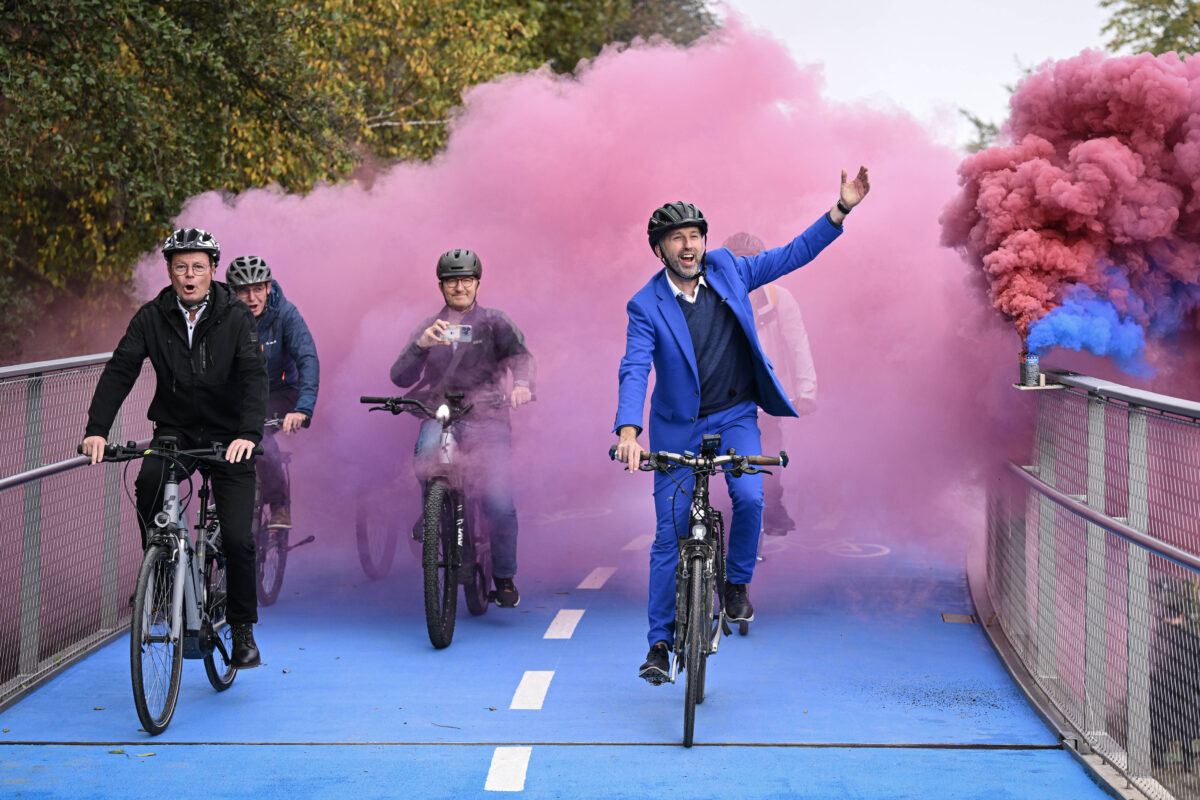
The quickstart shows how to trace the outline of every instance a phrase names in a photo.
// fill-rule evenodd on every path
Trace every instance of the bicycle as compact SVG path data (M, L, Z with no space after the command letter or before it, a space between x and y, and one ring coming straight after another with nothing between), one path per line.
M457 607L458 585L462 585L466 604L471 614L477 616L485 613L493 597L490 587L492 582L491 544L476 503L467 499L464 490L464 468L459 465L459 447L454 425L469 414L474 404L463 405L463 392L445 394L447 402L432 410L418 400L401 397L361 397L359 402L375 406L369 411L388 411L395 415L407 412L437 421L442 428L435 457L415 460L417 478L424 483L422 542L422 560L424 599L428 635L433 646L439 649L447 647L452 641ZM499 396L495 402L504 402L506 398Z
M756 466L787 466L787 453L781 451L778 457L738 454L731 448L723 455L717 455L721 438L718 434L705 434L702 439L699 457L687 451L683 455L664 451L643 453L640 471L660 471L678 481L671 472L678 467L689 470L694 478L687 536L678 537L679 559L676 569L676 609L675 632L670 673L665 682L674 683L680 669L686 674L683 745L691 748L694 736L695 706L704 701L707 657L717 652L721 634L732 635L732 630L725 614L722 588L725 584L725 532L722 514L709 504L709 478L726 471L737 477L745 474L772 473ZM738 622L739 634L747 635L748 622ZM616 460L616 445L609 449L610 459Z
M218 693L230 687L238 671L231 664L232 634L225 617L227 598L225 556L221 549L221 532L215 504L210 501L211 491L208 465L224 462L224 446L216 443L209 448L179 450L174 437L161 437L154 446L141 448L134 442L106 445L103 461L129 461L153 455L165 458L168 467L160 510L152 519L135 587L130 636L130 667L135 708L145 731L153 736L164 732L172 719L180 689L183 659L202 659L209 682ZM189 472L181 458L196 459L201 478L195 542L189 536L186 509L179 492L180 474Z
M256 548L256 571L257 596L260 604L266 606L274 604L278 598L281 589L289 551L315 541L315 536L311 535L294 544L289 544L290 529L279 529L270 527L270 514L262 500L261 481L256 474L256 486L252 526L252 532ZM280 450L285 496L290 496L290 467L291 453ZM283 424L283 418L272 418L265 421L264 426L280 430ZM305 419L301 427L308 427L309 419Z

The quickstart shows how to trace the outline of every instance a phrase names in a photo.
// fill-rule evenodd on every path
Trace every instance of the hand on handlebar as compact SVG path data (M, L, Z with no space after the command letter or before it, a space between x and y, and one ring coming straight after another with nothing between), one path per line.
M254 443L245 439L233 439L225 449L225 459L230 462L237 463L242 461L251 457L256 447Z
M83 441L79 448L79 452L91 459L90 462L93 465L103 460L105 448L107 445L107 440L102 436L88 436Z
M285 415L280 429L286 434L291 435L307 424L308 416L301 412L290 412Z
M628 465L628 471L632 473L638 471L644 453L646 452L637 441L636 429L630 426L620 428L620 440L616 447L615 459Z
M530 402L533 398L530 388L526 386L515 386L510 393L510 399L511 407L514 409L523 404Z

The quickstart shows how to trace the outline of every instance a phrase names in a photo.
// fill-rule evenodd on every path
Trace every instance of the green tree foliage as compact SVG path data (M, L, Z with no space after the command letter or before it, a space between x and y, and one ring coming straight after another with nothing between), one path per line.
M573 72L580 60L595 57L605 45L616 42L629 42L638 37L646 39L660 37L680 45L689 44L716 27L717 21L706 0L548 0L544 2L512 2L527 9L539 26L539 32L531 44L531 53L537 63L548 63L557 72Z
M1135 52L1148 52L1158 55L1172 51L1186 57L1200 49L1200 3L1177 0L1100 0L1101 7L1113 10L1109 21L1101 30L1112 36L1106 46L1114 52L1127 48Z
M125 285L139 256L157 246L189 197L212 189L233 193L274 184L294 193L348 177L361 163L430 157L445 143L445 122L467 87L504 73L531 69L548 61L561 72L594 55L608 42L658 35L688 43L715 25L706 0L546 0L315 0L0 0L0 277L10 302L0 318L0 343L23 337L35 306L53 298L103 296L111 308L111 287Z

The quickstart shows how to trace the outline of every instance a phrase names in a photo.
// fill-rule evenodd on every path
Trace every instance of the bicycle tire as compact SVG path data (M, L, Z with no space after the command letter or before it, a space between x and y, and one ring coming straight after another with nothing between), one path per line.
M425 499L422 559L424 586L424 600L428 633L433 646L439 649L447 647L452 641L456 615L458 587L456 564L459 556L454 523L453 503L447 485L436 480L429 483Z
M464 596L468 610L472 616L480 616L487 612L490 601L490 572L478 559L479 550L474 545L473 537L475 530L474 525L479 524L477 519L472 519L465 538L462 556L462 570L469 570L469 575L462 575Z
M356 537L359 559L365 575L372 580L380 580L388 574L392 565L397 544L397 532L391 519L385 515L381 518L371 513L375 505L360 495L357 502L356 521Z
M237 673L231 662L232 652L232 631L226 620L227 596L227 578L224 553L208 552L204 574L206 612L212 628L211 633L213 650L203 658L207 678L217 692L225 691L231 686Z
M260 499L256 499L256 507L254 517L254 539L256 547L256 579L257 597L259 604L266 606L274 604L280 593L287 561L287 530L274 530L269 527L269 516Z
M164 545L154 545L146 550L137 578L130 639L130 667L135 708L145 731L152 735L159 735L169 725L177 703L181 679L183 655L182 641L172 638L172 621L182 616L182 609L174 606L173 594L175 579L174 549ZM182 633L182 621L176 629Z
M689 575L687 623L685 633L685 666L686 680L683 745L690 748L693 744L695 715L695 707L702 692L704 651L705 647L704 638L709 627L704 616L704 558L697 556L691 560Z

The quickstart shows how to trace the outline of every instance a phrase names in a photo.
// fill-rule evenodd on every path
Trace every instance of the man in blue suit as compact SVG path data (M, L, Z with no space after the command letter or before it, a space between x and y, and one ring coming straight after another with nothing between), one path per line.
M853 181L842 171L839 200L831 209L788 245L741 258L722 248L706 254L707 219L694 205L676 201L656 209L648 224L649 245L665 266L628 303L627 347L619 369L619 403L613 430L619 437L617 457L636 472L644 451L638 442L650 368L654 367L656 382L650 405L649 442L650 451L698 452L703 434L720 434L722 447L757 455L761 447L757 416L758 406L774 416L797 416L759 343L749 292L805 265L841 234L843 220L870 190L867 169L861 166ZM651 549L648 614L650 651L638 675L656 686L668 679L668 657L674 634L677 539L686 533L691 479L683 481L679 499L676 478L656 471L653 489L658 530ZM729 535L724 603L727 618L733 622L751 622L755 615L747 593L754 567L763 506L762 476L726 477L734 510Z

